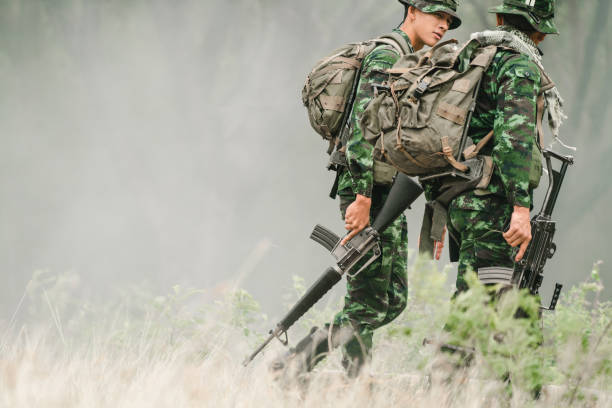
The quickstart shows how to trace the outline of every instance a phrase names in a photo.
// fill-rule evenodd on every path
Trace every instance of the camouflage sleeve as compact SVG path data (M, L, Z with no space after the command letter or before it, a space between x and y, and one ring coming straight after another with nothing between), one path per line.
M524 55L519 55L511 58L500 67L497 76L497 88L496 92L497 108L494 123L494 132L495 136L492 156L508 200L510 204L530 208L531 200L529 189L529 174L532 157L533 144L536 143L536 100L539 92L540 72L536 65Z
M362 62L362 71L359 81L351 118L351 126L352 132L347 142L346 155L349 170L352 180L352 186L354 193L370 197L373 185L373 146L365 140L360 125L360 119L368 103L374 96L373 84L384 82L388 76L384 71L392 67L399 57L396 52L382 45L373 51Z

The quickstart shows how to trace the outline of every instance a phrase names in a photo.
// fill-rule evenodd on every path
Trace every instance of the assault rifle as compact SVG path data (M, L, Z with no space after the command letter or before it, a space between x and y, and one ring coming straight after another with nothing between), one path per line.
M549 184L541 210L531 221L531 230L532 238L522 260L515 264L512 282L520 289L527 288L532 295L537 295L543 280L543 271L546 261L552 257L556 251L556 245L553 241L556 223L551 218L568 166L574 163L573 156L564 156L545 149L543 153L548 171ZM554 311L562 288L562 284L556 283L552 299L549 307L544 309ZM551 160L553 157L562 163L559 172L553 169Z
M380 234L424 192L420 185L404 174L398 173L388 196L382 208L372 224L348 241L345 245L341 245L342 239L330 230L320 225L316 225L310 237L331 252L336 261L335 265L328 267L325 271L281 320L274 329L269 332L269 337L242 363L246 367L275 337L285 345L288 344L287 330L336 284L340 281L343 275L356 276L379 257L381 253L379 242ZM371 256L357 272L351 273L356 264L370 252Z

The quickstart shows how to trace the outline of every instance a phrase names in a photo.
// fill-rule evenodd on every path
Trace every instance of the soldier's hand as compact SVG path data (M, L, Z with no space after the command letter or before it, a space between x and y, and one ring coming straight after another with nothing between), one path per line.
M509 229L503 235L504 238L508 243L512 247L520 246L519 251L515 259L516 262L520 261L523 257L528 245L531 240L531 228L529 208L517 206L514 206Z
M439 260L441 256L444 246L446 231L446 226L444 226L441 239L440 241L434 241L434 249L433 247L434 256L435 260Z
M347 209L345 215L345 228L351 232L342 240L341 245L344 245L351 239L367 226L369 225L370 218L371 198L357 194L355 201L350 204Z

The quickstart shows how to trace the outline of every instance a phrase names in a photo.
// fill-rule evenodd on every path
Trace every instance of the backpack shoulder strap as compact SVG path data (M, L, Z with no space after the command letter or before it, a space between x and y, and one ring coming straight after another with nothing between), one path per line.
M412 53L412 51L410 46L405 39L400 33L392 32L373 40L378 43L386 44L392 46L401 56Z

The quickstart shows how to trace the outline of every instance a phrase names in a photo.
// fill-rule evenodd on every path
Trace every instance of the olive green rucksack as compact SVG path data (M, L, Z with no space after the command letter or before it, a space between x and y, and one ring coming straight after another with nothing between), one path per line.
M479 154L481 150L494 136L492 129L477 145L468 145L467 132L482 79L498 50L496 45L483 46L478 40L474 39L459 47L456 40L443 41L432 48L404 56L389 70L389 80L378 87L379 95L372 100L363 113L361 124L365 139L375 145L374 158L388 162L398 170L410 176L419 176L422 181L438 179L444 184L441 194L432 201L427 203L421 234L421 251L432 253L433 240L441 240L443 228L446 221L446 208L452 199L463 192L472 189L485 193L493 172L493 163L491 158ZM535 143L529 186L535 188L539 182L542 171L539 143ZM541 139L541 124L544 99L538 95L538 138ZM543 75L543 84L548 80Z
M379 95L368 105L361 119L361 125L366 139L375 145L375 158L386 160L398 170L410 176L429 176L442 173L449 168L460 173L468 173L472 170L467 165L493 137L492 132L477 145L468 146L467 130L475 105L475 101L482 78L498 49L496 45L483 46L474 38L460 47L455 39L442 42L430 49L404 56L389 70L390 76L388 82L379 87ZM537 188L542 172L540 143L535 143L534 148L532 166L530 173L530 188ZM541 122L543 110L543 97L538 95L538 139L542 137ZM555 86L542 71L542 90Z
M390 80L381 87L382 92L370 103L364 112L361 123L365 138L375 145L375 157L383 157L400 171L411 176L421 176L431 174L451 166L460 171L467 171L465 165L459 162L460 158L458 152L461 144L475 104L475 100L481 80L497 51L497 46L482 47L475 39L459 47L455 39L436 44L433 48L404 56L389 70Z
M391 46L402 56L409 53L410 48L401 34L394 32L369 41L348 44L336 50L331 54L318 62L307 77L302 92L302 100L306 108L310 122L314 130L330 143L328 153L331 153L339 138L340 130L348 120L351 111L363 59L379 45L384 44Z

